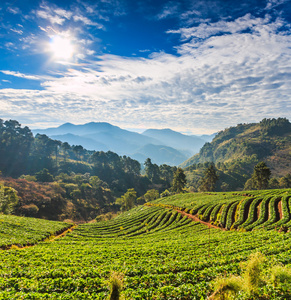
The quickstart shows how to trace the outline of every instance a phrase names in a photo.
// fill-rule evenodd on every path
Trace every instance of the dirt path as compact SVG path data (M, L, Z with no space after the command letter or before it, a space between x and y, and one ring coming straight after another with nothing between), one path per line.
M219 227L212 224L211 223L200 220L197 216L191 214L185 213L186 212L180 210L176 210L176 211L184 216L186 216L190 219L191 219L196 222L200 222L202 224L212 228L219 229L224 231L227 229Z
M1 246L0 249L3 250L18 249L20 250L32 247L36 245L40 242L46 242L50 241L51 242L66 235L67 233L72 231L73 230L77 227L77 225L73 225L68 228L66 228L58 232L57 235L54 235L54 234L39 241L33 244L28 244L23 246L18 244L9 245L5 246Z

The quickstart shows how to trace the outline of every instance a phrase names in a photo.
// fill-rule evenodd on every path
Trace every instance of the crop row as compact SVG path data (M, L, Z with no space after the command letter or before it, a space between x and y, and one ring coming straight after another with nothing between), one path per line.
M112 271L119 273L123 278L124 286L123 293L124 299L206 299L211 292L211 281L217 276L227 273L240 274L240 263L246 260L250 253L260 251L269 257L270 261L275 260L287 265L291 265L291 238L289 234L282 234L275 231L268 232L260 230L249 232L225 231L210 229L196 222L190 220L173 210L160 207L140 207L120 215L117 219L104 222L80 225L75 230L52 243L43 242L33 247L22 250L16 250L0 251L0 299L108 299L109 291L109 279ZM230 206L238 205L239 201L233 201Z
M50 221L41 219L20 217L16 216L0 214L0 248L4 249L8 248L12 245L25 246L34 244L49 237L60 233L71 226L72 224L62 222Z
M182 195L154 201L148 205L183 210L197 216L201 221L205 221L228 230L231 229L250 230L263 228L268 229L279 228L282 226L288 230L291 226L290 222L291 218L291 211L290 207L291 189L287 190L277 190L255 191L244 193L237 193L229 194L223 193L207 194L207 201L204 194L200 195L194 194L188 194L187 197ZM192 203L190 201L192 195ZM203 203L201 199L205 200ZM183 204L183 198L185 201Z

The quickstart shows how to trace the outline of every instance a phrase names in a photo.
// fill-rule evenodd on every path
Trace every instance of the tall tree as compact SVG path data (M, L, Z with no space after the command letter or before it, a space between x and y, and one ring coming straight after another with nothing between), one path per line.
M160 179L160 171L158 165L152 163L150 158L147 158L144 164L145 168L145 171L146 175L151 182L153 183L157 183Z
M207 191L211 192L215 191L215 187L217 180L218 182L219 177L217 174L216 169L213 163L211 163L204 172L204 176L201 180L200 182L199 191L205 192Z
M178 168L174 174L174 176L172 184L172 191L176 193L181 193L186 184L186 176L182 168Z
M260 162L254 167L254 171L252 176L252 180L254 188L256 188L260 190L262 189L266 189L268 186L269 180L271 175L271 171L270 170L265 163L264 161Z
M122 210L128 210L132 208L135 204L136 198L137 193L136 192L133 188L129 189L128 189L126 193L120 197L121 198L116 199L116 203L120 205Z

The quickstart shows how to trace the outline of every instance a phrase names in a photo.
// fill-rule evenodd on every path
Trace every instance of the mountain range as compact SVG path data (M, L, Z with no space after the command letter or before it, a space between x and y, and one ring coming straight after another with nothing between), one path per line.
M126 155L138 160L140 163L144 163L147 157L151 158L152 162L158 164L178 165L182 163L193 155L197 153L205 143L211 141L216 134L199 136L187 135L168 129L149 129L142 133L132 132L110 124L105 122L92 122L81 125L75 125L71 123L67 123L55 128L40 129L32 130L34 134L44 134L53 139L59 140L63 142L67 142L71 145L82 145L86 150L107 151L111 151L121 155Z

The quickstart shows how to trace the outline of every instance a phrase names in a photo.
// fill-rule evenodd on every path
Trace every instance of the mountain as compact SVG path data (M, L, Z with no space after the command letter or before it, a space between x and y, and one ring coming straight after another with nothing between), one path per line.
M177 150L171 147L160 145L158 145L148 144L137 150L138 151L130 156L135 159L144 162L149 156L153 162L151 163L155 163L159 165L163 164L172 165L178 165L184 161L187 157L183 154Z
M134 158L143 163L148 156L152 159L153 163L162 164L176 165L184 161L195 153L197 153L204 143L203 139L189 136L168 129L162 130L148 130L142 134L125 130L105 122L92 122L81 125L75 125L71 123L66 123L56 128L40 129L33 130L33 134L45 134L51 138L67 142L72 145L81 145L88 150L105 151L109 150L121 155L126 155Z
M196 136L190 136L182 134L178 132L176 132L170 129L149 129L142 133L142 135L153 138L160 141L160 142L173 148L177 149L181 152L183 152L186 156L191 155L192 155L199 152L200 148L204 145L205 141L205 140Z
M211 142L217 134L218 133L214 133L210 135L203 134L205 135L198 136L199 138L205 141L206 142ZM197 136L193 135L194 137L198 137Z
M60 140L60 141L69 143L71 145L82 145L85 149L89 150L93 150L97 149L100 151L107 151L109 150L108 146L93 139L81 136L75 135L76 134L66 133L68 134L58 135L51 135L50 137L55 140Z
M279 118L277 119L263 119L260 123L243 124L239 124L235 127L231 127L222 131L217 134L211 143L206 143L197 154L184 162L180 166L184 168L195 164L207 162L235 164L235 162L244 162L248 161L252 162L257 161L265 161L270 168L273 175L283 176L290 172L291 158L291 123L285 118Z

